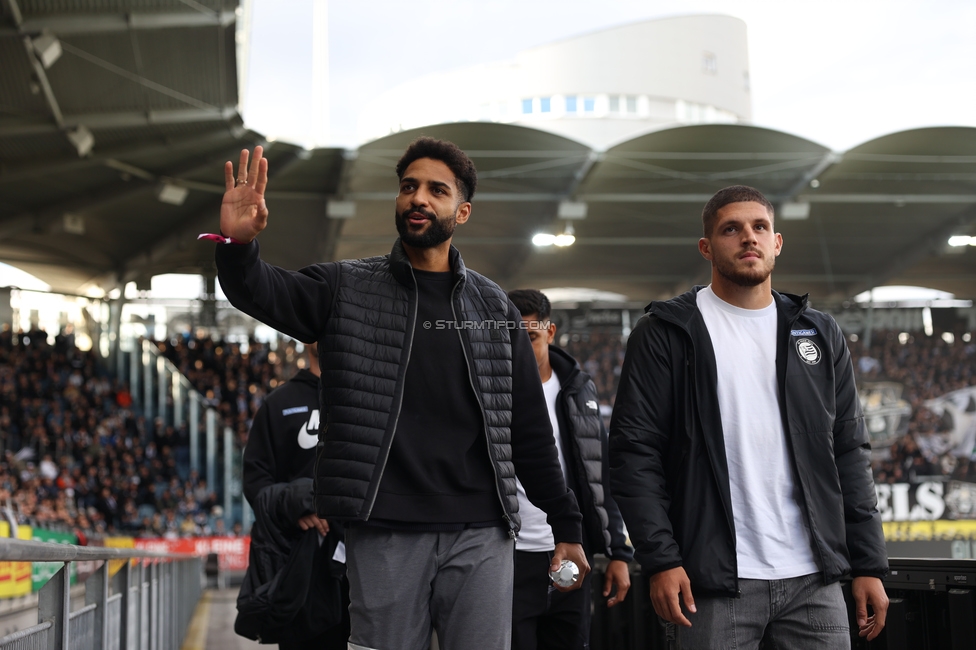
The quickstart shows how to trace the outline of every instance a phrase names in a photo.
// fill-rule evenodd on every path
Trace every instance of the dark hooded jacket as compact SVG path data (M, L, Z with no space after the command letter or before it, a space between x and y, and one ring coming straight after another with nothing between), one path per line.
M738 595L736 548L727 461L716 387L717 371L711 340L696 301L698 288L668 301L651 303L630 336L610 429L610 485L644 570L651 574L681 566L685 568L695 593ZM870 464L870 444L857 394L849 351L842 333L833 318L808 307L807 298L773 292L778 314L776 366L780 409L802 510L813 540L813 552L827 584L847 575L884 577L887 572L887 557Z

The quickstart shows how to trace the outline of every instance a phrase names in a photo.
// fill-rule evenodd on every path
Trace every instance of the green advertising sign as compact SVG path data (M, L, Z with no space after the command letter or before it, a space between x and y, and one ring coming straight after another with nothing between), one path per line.
M64 564L60 562L33 562L32 567L32 591L37 592ZM76 535L34 528L32 539L38 541L51 542L63 544L77 544ZM75 563L70 563L70 582L74 585L77 581Z

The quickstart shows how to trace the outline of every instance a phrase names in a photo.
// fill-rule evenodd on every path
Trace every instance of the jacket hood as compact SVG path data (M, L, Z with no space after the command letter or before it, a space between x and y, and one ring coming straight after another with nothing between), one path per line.
M305 383L317 387L319 382L319 378L307 369L300 369L290 380Z
M587 374L583 372L577 360L562 349L550 343L549 348L549 360L553 371L558 378L562 389L575 385L584 383L590 378Z
M401 243L401 239L397 237L389 256L390 270L395 279L401 284L410 288L414 288L414 280L412 272L412 265ZM449 253L449 262L456 279L463 282L466 277L466 268L458 250L452 244Z
M690 328L692 320L700 313L697 304L697 293L707 285L698 285L685 293L665 301L654 301L645 307L645 312L682 326L686 330ZM781 293L774 290L772 294L778 310L788 321L792 321L807 309L809 293L802 296L786 293Z

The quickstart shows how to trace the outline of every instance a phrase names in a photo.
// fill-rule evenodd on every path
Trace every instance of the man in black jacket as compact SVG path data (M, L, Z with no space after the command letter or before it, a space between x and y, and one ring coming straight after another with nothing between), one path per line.
M533 502L547 513L557 541L552 564L568 559L589 570L581 545L580 512L562 477L535 363L526 333L506 325L521 318L499 286L467 268L451 242L455 227L469 219L477 177L472 161L452 143L423 138L412 143L396 166L399 185L394 218L400 236L388 256L313 265L295 273L261 262L255 237L267 224L267 162L259 146L248 169L248 151L243 151L236 179L232 163L226 163L221 225L216 259L221 286L233 305L298 340L319 343L322 378L322 427L314 481L318 517L345 521L351 621L350 648L427 648L433 626L444 649L509 647L513 543L519 524L515 480L516 472Z
M318 385L320 372L317 345L306 346L307 366L268 396L254 418L243 455L243 492L263 525L252 532L252 548L257 548L263 540L254 539L260 530L267 530L277 518L271 510L294 513L292 519L268 535L295 548L303 537L318 535L317 543L310 546L314 580L310 586L305 605L294 618L281 628L279 648L323 648L331 650L344 650L348 639L349 625L345 580L339 563L333 557L343 557L342 526L330 526L328 521L317 517L311 495L298 488L279 490L274 498L260 499L259 494L268 488L290 484L297 479L313 479L320 418ZM241 614L254 620L257 616L242 609ZM296 569L307 574L311 566L305 565Z
M603 593L610 608L623 601L630 586L628 563L633 559L633 551L627 543L621 515L609 493L606 450L607 436L592 380L569 354L553 345L557 325L550 321L551 305L544 293L530 289L510 291L509 296L521 315L532 345L542 382L561 466L567 485L574 491L583 516L583 545L590 563L595 552L610 558L606 571ZM583 578L580 590L563 593L554 589L549 577L550 556L554 547L552 533L544 514L530 502L519 484L519 500L522 528L516 544L512 650L582 650L589 647L591 608L590 576Z
M845 338L833 319L808 307L806 298L772 292L770 277L783 240L773 229L773 205L756 189L735 185L719 192L705 205L699 251L712 265L712 283L665 302L653 302L630 336L610 429L611 487L644 570L651 574L651 598L655 609L684 648L724 647L733 639L737 648L757 648L762 640L777 648L849 648L850 634L838 578L851 573L859 635L873 640L883 629L888 602L881 580L887 573L887 557L870 466L870 449Z

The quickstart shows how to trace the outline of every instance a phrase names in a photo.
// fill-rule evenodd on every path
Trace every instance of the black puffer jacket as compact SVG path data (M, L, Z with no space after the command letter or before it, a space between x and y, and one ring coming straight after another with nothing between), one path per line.
M727 461L716 389L717 373L711 341L696 301L697 288L667 302L653 302L630 336L610 429L611 487L644 570L652 574L683 565L695 593L738 594L736 551ZM828 584L847 574L883 577L887 572L887 556L870 465L870 445L857 395L849 352L842 333L832 318L807 307L807 298L773 292L778 314L778 345L776 361L781 411L802 508L814 540L814 555Z
M416 321L418 294L412 267L398 239L387 256L310 266L295 272L271 266L258 259L258 244L217 246L216 259L221 286L234 306L285 333L306 342L319 341L323 414L315 484L317 514L328 519L369 520L396 429ZM516 471L531 500L547 514L557 542L581 542L580 516L573 494L567 489L560 470L528 336L518 328L522 318L501 289L482 275L466 269L456 248L450 248L450 266L457 280L452 300L457 321L486 325L461 329L461 339L471 385L480 407L499 498L514 537L519 527L515 481ZM530 381L538 393L538 400L524 400ZM513 361L517 356L524 375L514 375ZM513 426L520 422L539 422L534 428Z
M327 411L321 456L316 468L316 501L319 512L329 517L369 519L397 426L404 390L404 379L412 350L418 307L416 280L403 249L398 244L388 256L340 262L333 307L320 342L322 402ZM469 323L498 323L497 328L464 330L461 339L472 387L482 412L498 493L507 516L516 528L519 524L511 441L513 396L512 357L513 337L521 333L505 326L513 317L506 292L479 274L466 270L456 249L452 249L451 264L457 280L452 299L457 320Z
M608 489L609 474L608 467L607 433L600 412L595 385L574 358L558 347L549 345L550 364L560 383L560 390L557 399L557 416L566 459L570 472L567 483L574 492L582 514L586 550L590 553L601 553L612 559L628 562L633 559L633 550L627 543L621 514Z

